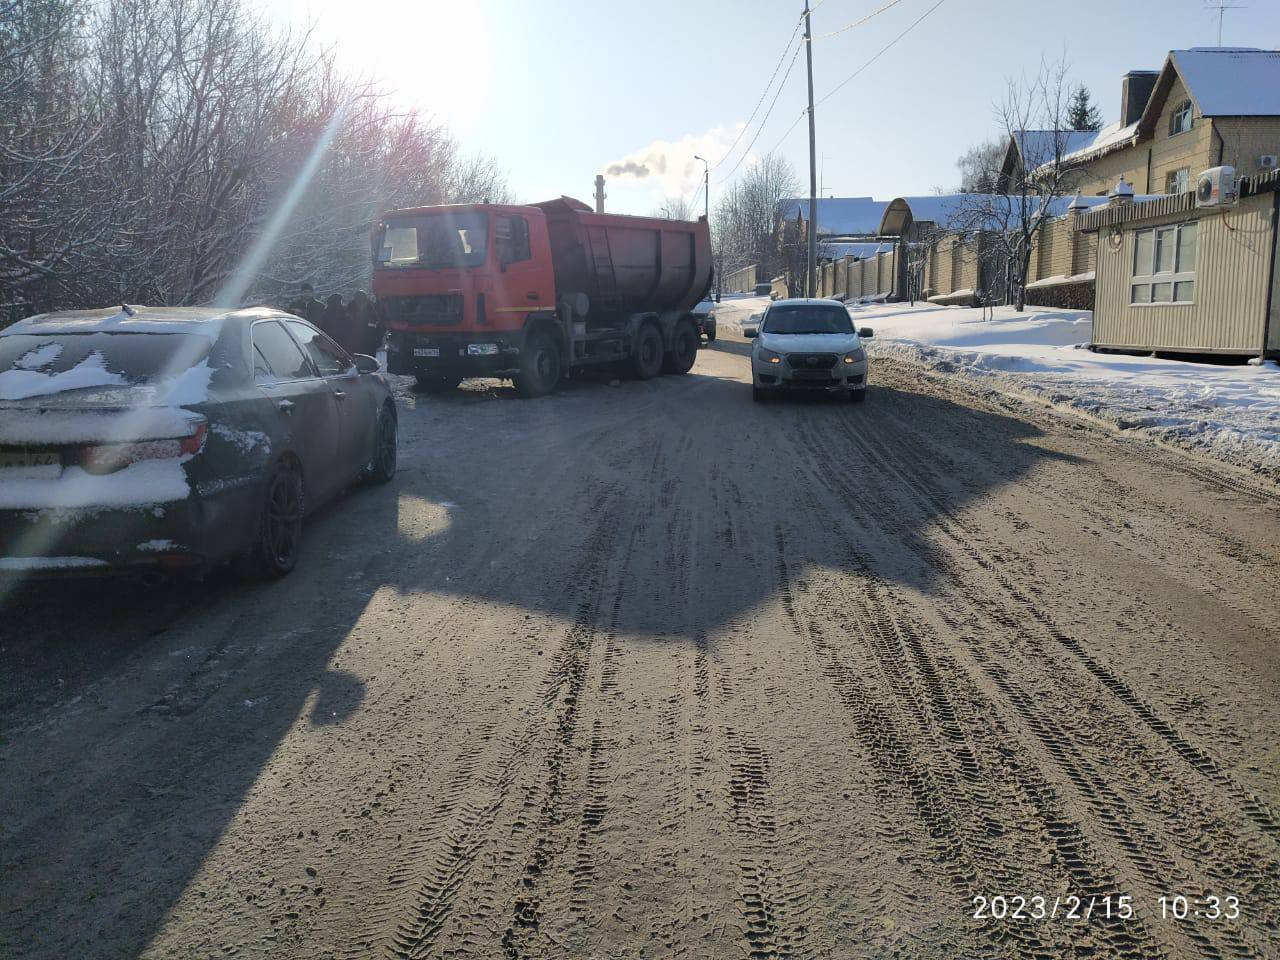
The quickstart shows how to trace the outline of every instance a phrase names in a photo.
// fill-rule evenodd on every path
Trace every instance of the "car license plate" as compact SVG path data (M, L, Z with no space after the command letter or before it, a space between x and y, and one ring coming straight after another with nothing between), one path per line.
M413 350L414 357L420 357L437 358L440 356L440 352L439 348L428 348L418 347Z
M11 479L40 478L56 478L61 475L62 467L61 455L55 451L21 450L0 451L0 475Z
M827 380L831 378L831 372L825 368L821 370L802 370L794 371L793 375L795 379L816 380Z

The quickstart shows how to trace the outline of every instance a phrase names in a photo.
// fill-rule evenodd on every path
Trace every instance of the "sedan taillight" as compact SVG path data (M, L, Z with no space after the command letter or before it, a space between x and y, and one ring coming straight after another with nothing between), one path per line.
M101 474L114 472L139 461L173 459L196 455L202 450L207 438L208 430L207 419L191 420L192 432L187 436L93 445L81 447L78 458L80 464L88 473Z

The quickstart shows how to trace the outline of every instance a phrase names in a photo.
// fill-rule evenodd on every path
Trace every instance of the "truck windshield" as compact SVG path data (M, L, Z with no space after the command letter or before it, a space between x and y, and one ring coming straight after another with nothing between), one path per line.
M377 258L379 266L395 268L408 267L453 268L481 266L485 263L488 235L488 215L476 212L456 212L390 220L386 224Z

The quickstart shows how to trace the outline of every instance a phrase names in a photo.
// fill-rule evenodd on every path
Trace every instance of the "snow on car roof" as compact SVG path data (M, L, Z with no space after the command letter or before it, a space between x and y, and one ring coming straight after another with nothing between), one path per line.
M130 306L127 310L121 307L55 312L28 317L0 331L0 336L23 334L119 332L124 333L176 333L197 334L216 339L220 331L222 320L233 315L268 315L270 311L260 308L238 310L210 307L162 307Z

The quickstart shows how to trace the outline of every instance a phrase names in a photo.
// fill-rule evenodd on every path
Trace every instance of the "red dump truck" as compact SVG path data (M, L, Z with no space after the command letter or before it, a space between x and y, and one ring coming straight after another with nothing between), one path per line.
M580 201L565 197L531 205L447 205L388 212L373 233L374 287L389 331L388 364L391 373L415 376L422 391L451 391L466 377L509 377L525 397L551 392L562 377L589 366L616 365L642 380L664 372L685 374L694 364L699 338L692 308L708 293L712 278L710 234L705 217L693 222L596 213Z

